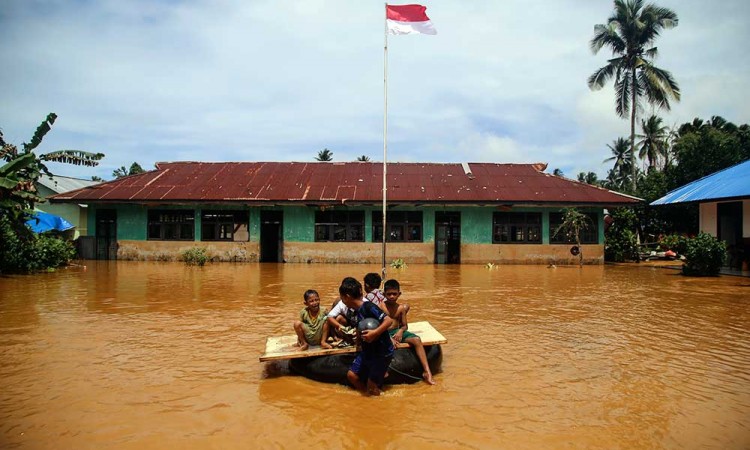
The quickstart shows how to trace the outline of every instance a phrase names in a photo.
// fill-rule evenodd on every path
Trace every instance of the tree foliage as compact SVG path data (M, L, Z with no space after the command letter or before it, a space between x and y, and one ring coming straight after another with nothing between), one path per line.
M34 152L41 144L45 136L51 129L57 118L56 114L50 113L37 128L30 141L23 144L20 153L17 147L4 141L2 132L0 132L0 161L5 162L0 168L0 243L0 272L24 272L42 270L55 267L70 260L74 253L70 244L50 235L35 235L25 224L36 203L42 200L36 190L36 182L43 176L52 176L44 162L56 162L93 167L105 156L100 153L91 153L78 150L62 150L41 154Z
M579 182L581 182L589 184L598 186L599 182L597 174L594 172L588 171L590 172L581 172L579 173L577 178Z
M661 118L653 114L646 120L641 120L641 128L642 134L636 135L640 139L638 143L639 151L639 158L647 160L650 169L655 168L662 161L667 160L667 151L669 132L669 128L664 126Z
M41 143L46 134L50 131L58 115L51 112L37 128L30 141L22 144L23 151L19 152L16 146L5 142L1 131L0 134L0 144L2 148L0 156L5 163L0 169L0 210L9 217L14 225L23 224L26 214L33 209L35 203L42 200L36 192L35 183L42 176L52 176L44 162L56 162L93 167L105 156L101 153L91 153L78 150L61 150L37 155L34 151Z
M370 160L369 156L365 155L362 155L357 158L357 161L362 162L369 162Z
M34 234L27 228L20 233L13 225L8 216L0 214L0 273L23 273L45 271L67 264L75 255L75 249L71 243L60 238L53 233Z
M146 171L136 162L133 162L128 170L124 165L113 171L112 176L116 179L127 176L143 173Z
M746 124L739 127L718 116L714 116L708 123L696 118L692 123L687 123L680 126L673 148L676 166L666 168L670 181L670 187L675 188L750 158L750 127Z
M638 260L638 250L636 234L637 217L633 209L626 207L614 208L610 213L610 218L611 222L609 226L605 231L605 242L604 255L606 261L621 262L634 260Z
M324 150L319 151L316 157L315 158L316 161L325 162L329 162L333 160L333 152L326 148L322 149Z
M578 247L579 265L583 266L583 252L581 247L580 234L583 231L587 229L592 225L591 220L588 216L582 213L575 208L565 208L563 211L562 222L554 232L553 236L563 233L567 237L573 239Z
M611 151L612 156L602 161L605 163L610 162L614 162L612 169L609 170L606 181L605 187L619 191L625 191L629 190L632 173L632 166L633 162L631 156L632 155L629 143L625 138L620 137L613 141L611 145L607 144L607 148Z
M596 54L600 50L605 47L611 50L612 56L605 65L594 72L588 79L589 88L593 90L602 89L610 80L614 80L615 96L615 110L618 116L624 118L630 116L631 128L630 139L632 170L631 180L634 191L636 186L635 143L635 133L636 113L644 100L649 104L666 110L670 110L670 100L679 101L681 93L677 83L669 72L654 65L658 52L653 44L663 30L677 26L678 20L677 14L667 8L659 7L653 4L644 4L644 0L615 0L613 12L605 24L595 25L594 36L590 42L591 51Z

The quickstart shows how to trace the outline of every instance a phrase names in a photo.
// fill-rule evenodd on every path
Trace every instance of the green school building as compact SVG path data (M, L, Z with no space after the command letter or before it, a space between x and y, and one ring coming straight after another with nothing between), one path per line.
M214 260L307 263L380 263L382 247L382 164L366 162L335 163L261 162L223 163L179 162L158 164L156 170L52 196L52 202L85 204L89 207L85 257L102 259L173 260L188 248L205 247ZM639 199L546 173L544 164L508 164L474 163L452 164L418 163L389 163L387 170L387 261L400 258L408 263L521 264L561 264L578 262L571 252L571 239L557 231L565 207L575 207L590 216L590 227L582 233L582 252L588 264L603 263L604 228L603 211L607 207L637 203Z

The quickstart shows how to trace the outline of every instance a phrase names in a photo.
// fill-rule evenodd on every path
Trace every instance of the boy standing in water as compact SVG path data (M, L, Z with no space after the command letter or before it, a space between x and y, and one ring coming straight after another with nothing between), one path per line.
M389 315L393 320L393 324L388 332L395 343L406 342L414 349L423 368L423 378L429 385L435 385L427 359L425 350L420 337L415 334L408 331L408 327L407 314L410 308L408 304L399 304L398 300L401 294L399 282L393 278L384 283L385 306Z
M293 323L293 326L298 338L297 344L301 351L307 350L310 345L319 345L326 350L332 348L322 337L328 334L328 325L326 321L328 310L320 311L320 300L318 292L311 289L304 292L304 304L307 306L300 311L299 319Z
M356 357L347 375L348 380L356 389L365 391L371 395L380 395L385 374L394 355L394 347L391 339L387 331L392 325L393 321L386 313L374 304L363 299L362 285L355 278L347 277L342 281L339 291L343 303L355 311L354 320L357 323L367 318L374 318L380 323L377 328L358 332L359 339L362 349Z

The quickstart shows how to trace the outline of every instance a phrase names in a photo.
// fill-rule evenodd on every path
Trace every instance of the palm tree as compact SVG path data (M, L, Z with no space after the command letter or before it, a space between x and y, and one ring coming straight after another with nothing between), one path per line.
M369 157L365 155L360 155L356 160L356 161L365 162L369 162L370 160L370 158Z
M124 166L114 170L112 175L115 179L120 178L131 175L143 173L146 171L137 162L133 162L130 167L130 169L128 169Z
M593 73L588 80L589 89L597 90L603 87L610 79L614 78L616 113L623 118L630 114L631 130L630 136L632 181L633 192L636 187L635 136L636 111L640 105L641 99L645 98L647 103L669 110L669 99L680 100L680 88L670 73L652 64L657 55L657 48L652 45L663 29L673 28L679 23L676 13L669 9L650 4L644 6L643 0L614 0L614 13L608 19L606 24L595 25L594 36L590 42L591 49L595 54L603 47L610 48L613 56L606 65Z
M564 175L563 171L561 169L557 168L555 168L553 172L553 175L556 176L563 177Z
M577 177L578 181L584 183L586 183L592 185L598 185L599 183L598 177L596 173L590 171L588 172L580 172Z
M333 160L333 152L326 148L322 149L324 150L319 151L316 157L315 156L315 160L323 162L329 162Z
M652 115L646 120L641 120L641 126L643 134L636 135L642 139L638 142L639 148L639 158L648 160L649 169L655 168L660 157L667 158L667 139L669 135L669 128L663 125L662 119L656 115Z
M631 165L633 162L631 156L631 149L627 140L622 137L618 137L613 143L613 145L607 145L613 155L613 156L604 160L603 163L614 161L614 165L607 178L620 189L630 177Z

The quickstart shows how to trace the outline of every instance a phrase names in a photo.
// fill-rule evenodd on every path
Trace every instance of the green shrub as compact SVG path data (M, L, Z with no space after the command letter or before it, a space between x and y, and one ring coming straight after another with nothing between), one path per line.
M636 224L636 216L632 209L628 208L618 208L611 211L610 217L614 220L605 233L605 244L604 255L606 261L621 262L638 259L638 249L636 235L634 231Z
M406 268L407 266L406 262L401 258L396 258L398 259L393 260L390 265L391 267L397 269Z
M684 255L686 252L689 239L686 236L677 234L671 234L663 237L660 241L660 246L662 250L671 250L679 254Z
M188 265L196 265L201 267L205 265L210 259L207 253L207 249L200 247L196 247L188 249L182 252L181 256L183 261Z
M72 244L52 234L46 233L37 235L28 230L15 230L6 216L0 214L0 273L27 273L50 270L65 265L75 257L75 250Z
M44 270L59 267L65 265L75 257L76 253L75 249L71 243L55 236L44 233L37 236L34 242L32 250L32 258L36 260L39 265L38 270Z
M683 266L683 274L691 276L717 276L726 256L726 243L715 238L709 234L705 233L702 233L687 242L685 254L686 262Z

